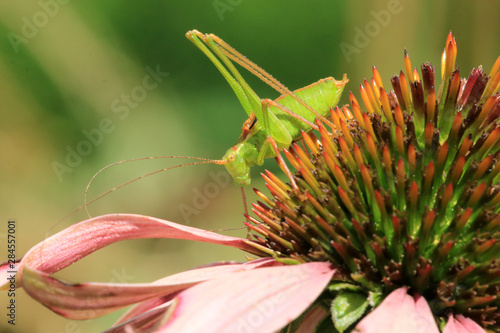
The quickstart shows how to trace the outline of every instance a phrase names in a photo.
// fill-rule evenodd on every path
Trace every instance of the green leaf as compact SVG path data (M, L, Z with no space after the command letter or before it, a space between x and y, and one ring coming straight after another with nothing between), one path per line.
M342 291L333 301L331 305L331 311L333 323L339 332L342 333L361 318L369 305L367 296L361 293L346 291Z
M341 282L335 282L337 283L333 283L328 286L328 290L333 291L353 291L351 292L357 291L361 291L362 289L361 287L349 283Z

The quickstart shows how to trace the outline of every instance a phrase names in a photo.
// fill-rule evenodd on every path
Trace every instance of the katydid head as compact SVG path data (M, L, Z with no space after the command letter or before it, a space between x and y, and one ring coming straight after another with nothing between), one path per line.
M224 164L227 170L233 178L236 184L240 186L246 186L250 185L251 180L250 175L250 168L247 164L246 160L242 156L241 157L236 149L230 148L226 153L223 158L223 160L228 161Z

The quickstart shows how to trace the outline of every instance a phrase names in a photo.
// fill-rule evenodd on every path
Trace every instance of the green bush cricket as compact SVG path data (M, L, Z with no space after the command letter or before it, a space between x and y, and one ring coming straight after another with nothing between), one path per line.
M228 150L219 163L224 165L237 184L241 186L246 186L250 184L250 167L256 164L261 166L265 158L274 157L279 157L279 149L288 148L292 143L302 138L301 131L309 132L313 129L318 129L314 122L317 117L325 122L331 108L335 107L339 101L343 88L348 81L345 76L342 80L338 81L331 77L323 79L308 86L292 92L264 70L256 65L221 39L213 34L204 34L192 29L185 35L211 60L230 85L249 117L243 126L241 135L236 144ZM261 100L243 79L230 60L241 65L283 95L275 100L265 99Z
M316 118L333 127L332 123L327 119L331 109L337 105L345 85L348 81L345 74L340 82L331 77L325 78L292 92L267 72L252 62L221 39L213 34L203 34L196 30L191 30L185 34L212 62L230 85L249 117L243 124L242 132L236 144L227 151L221 160L216 160L185 156L171 156L149 157L125 160L110 164L98 171L89 182L85 191L84 206L88 214L87 205L105 195L142 178L164 171L188 165L212 163L225 166L237 185L242 186L247 186L251 183L250 168L256 164L261 166L266 158L274 157L278 158L293 186L296 190L295 181L280 154L280 150L288 147L295 141L302 139L302 131L309 132L313 129L319 130L314 122ZM155 158L177 158L196 159L201 161L166 168L141 176L116 187L100 195L91 201L87 202L87 193L90 185L96 176L109 167L127 162ZM245 81L233 64L232 60L245 68L281 94L276 100L260 99Z

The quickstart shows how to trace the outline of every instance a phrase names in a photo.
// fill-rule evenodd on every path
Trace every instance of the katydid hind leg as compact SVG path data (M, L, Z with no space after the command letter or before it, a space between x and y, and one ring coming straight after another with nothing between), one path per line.
M231 74L208 47L204 43L203 38L203 34L195 30L189 31L186 35L188 39L192 41L209 59L216 67L226 80L236 95L241 104L246 112L249 116L255 107L255 102L249 97L252 93L255 94L254 92L246 92L239 82Z
M333 125L327 118L304 101L288 88L266 71L251 61L220 38L212 34L207 35L216 43L219 45L221 50L231 59L236 62L280 93L282 95L289 95L318 118L322 121L330 126ZM343 81L347 80L344 76Z

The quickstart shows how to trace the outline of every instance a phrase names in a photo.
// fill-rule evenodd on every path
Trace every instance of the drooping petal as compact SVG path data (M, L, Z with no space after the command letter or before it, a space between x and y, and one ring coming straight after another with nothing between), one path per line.
M78 223L48 238L31 249L22 260L17 279L18 283L21 279L23 266L27 265L34 269L51 274L106 246L116 242L128 239L153 238L170 238L192 240L235 247L251 253L257 254L258 250L248 245L246 240L235 237L226 236L211 232L178 224L171 222L146 216L127 214L113 214L101 216ZM2 281L0 287L6 282Z
M1 281L5 284L0 285L0 290L6 290L14 287L16 278L15 276L19 268L20 264L19 262L5 262L1 264L0 265L0 277Z
M159 322L164 322L165 314L169 309L173 302L172 301L168 301L153 308L143 313L141 313L136 317L119 325L114 326L111 328L102 332L103 333L119 333L142 332L150 332L155 331L151 328L157 327Z
M474 321L469 318L465 317L462 315L455 315L457 316L450 315L446 325L442 333L486 333L486 331Z
M402 287L389 294L379 306L364 318L361 321L356 327L358 333L397 333L401 332L410 333L440 333L429 306L425 299L420 296L413 297L407 294L407 288Z
M55 312L65 317L73 319L86 319L95 318L129 305L154 298L163 297L179 292L196 284L207 280L224 277L232 274L268 266L282 265L271 259L262 259L243 264L229 264L199 268L173 275L149 284L87 283L73 284L54 278L45 273L33 269L29 266L25 266L23 278L23 287L29 295ZM159 304L152 304L151 307L157 306ZM143 311L150 310L142 308Z
M308 312L305 316L303 320L300 325L296 331L296 333L304 333L315 332L318 327L325 318L329 316L329 312L324 308L320 306L313 306Z
M193 287L179 294L174 301L177 302L169 320L158 332L273 332L285 326L298 316L320 295L335 272L327 262L315 262L292 266L272 267L234 274L227 278L212 280Z

